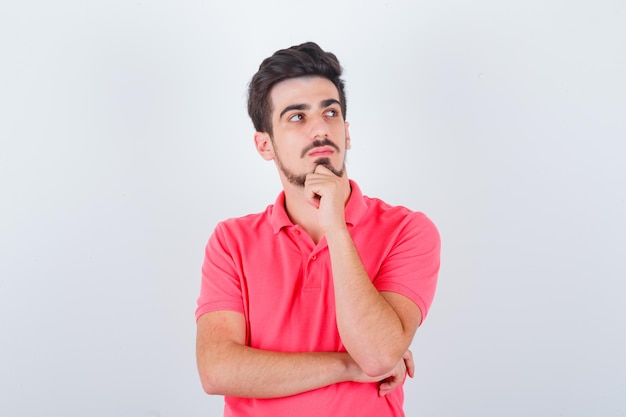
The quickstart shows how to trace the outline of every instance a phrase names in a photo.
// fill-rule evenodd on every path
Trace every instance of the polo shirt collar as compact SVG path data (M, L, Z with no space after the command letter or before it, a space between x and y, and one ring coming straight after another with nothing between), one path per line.
M345 214L346 218L346 223L353 226L356 225L365 214L367 210L367 204L363 195L357 183L352 180L349 180L351 188L351 194L348 201ZM270 220L274 233L277 234L283 227L294 226L286 212L285 207L285 194L283 190L278 196L274 204L270 213Z

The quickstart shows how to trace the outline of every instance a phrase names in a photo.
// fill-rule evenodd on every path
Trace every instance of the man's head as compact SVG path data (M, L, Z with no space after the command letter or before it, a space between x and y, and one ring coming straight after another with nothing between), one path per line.
M344 120L346 116L346 100L343 80L341 79L342 69L336 56L332 53L323 51L316 43L308 42L290 48L277 51L270 57L265 59L261 64L258 71L253 77L249 85L248 98L248 112L257 131L273 135L273 128L271 118L273 107L270 94L273 87L280 82L293 78L312 76L317 76L325 78L332 82L338 90L341 109Z

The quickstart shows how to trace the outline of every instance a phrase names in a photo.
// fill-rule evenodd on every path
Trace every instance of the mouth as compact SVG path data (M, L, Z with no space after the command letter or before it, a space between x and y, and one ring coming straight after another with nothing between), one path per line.
M303 159L305 156L314 157L327 156L331 155L335 151L339 152L340 150L338 146L333 142L327 138L321 140L316 140L307 147L302 151L301 156Z
M309 157L326 157L331 155L334 153L334 149L331 147L327 146L323 146L321 147L317 147L310 151L308 154Z

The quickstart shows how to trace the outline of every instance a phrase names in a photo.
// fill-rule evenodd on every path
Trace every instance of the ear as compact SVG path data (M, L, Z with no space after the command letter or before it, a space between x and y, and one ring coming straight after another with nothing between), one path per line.
M349 122L345 121L347 122L344 122L345 126L345 131L346 145L346 149L351 149L350 135L349 132Z
M254 135L255 146L257 151L263 159L268 160L274 160L274 154L272 146L271 139L268 133L264 132L260 132L256 131Z

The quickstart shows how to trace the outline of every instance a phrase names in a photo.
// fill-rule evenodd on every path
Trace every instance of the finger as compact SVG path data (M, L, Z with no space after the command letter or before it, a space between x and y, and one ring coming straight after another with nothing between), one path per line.
M379 384L379 396L384 396L396 389L401 384L402 380L402 378L398 378L397 376L393 376L386 379Z
M319 184L315 184L314 182L307 179L307 181L304 188L305 198L308 204L309 204L315 208L319 208L321 196L320 188Z
M319 209L320 205L321 196L318 194L314 192L309 192L306 199L307 203L314 207L315 209Z
M386 380L379 384L378 391L379 396L381 396L381 397L386 395L393 390L391 388L391 383Z
M415 369L415 365L412 353L410 350L407 350L403 356L403 357L408 375L412 378L414 377Z
M332 174L334 175L334 173L329 169L325 166L320 164L315 167L314 173L319 174L329 175Z
M386 396L388 394L393 391L393 389L386 387L385 388L382 384L380 385L378 393L380 397L382 397ZM386 383L385 385L387 385Z

